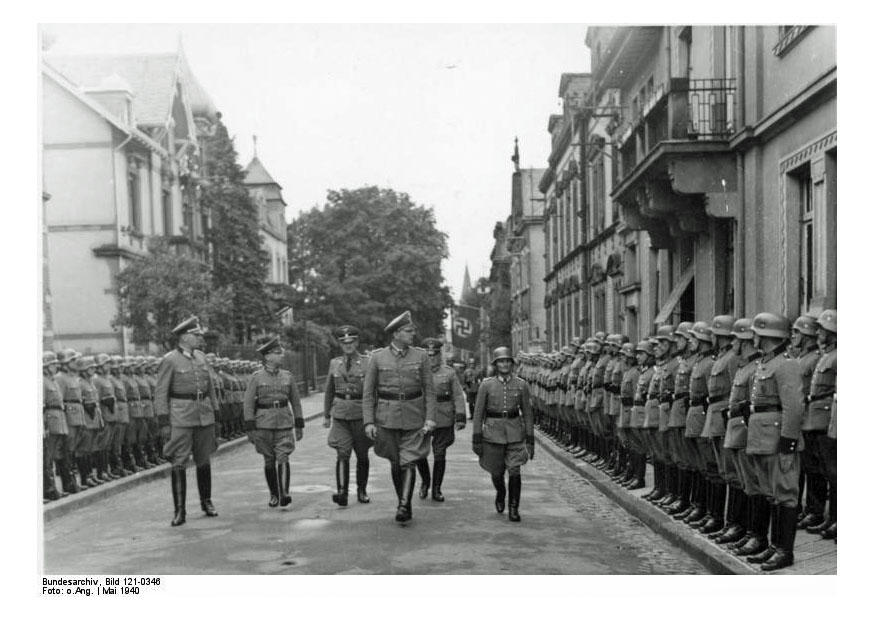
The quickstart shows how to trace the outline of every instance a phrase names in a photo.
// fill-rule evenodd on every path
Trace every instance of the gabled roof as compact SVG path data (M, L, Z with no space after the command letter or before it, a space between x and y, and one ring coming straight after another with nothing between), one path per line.
M275 181L256 155L246 167L244 171L246 175L243 182L246 185L275 185L281 188L281 186Z
M135 118L139 125L154 126L163 126L170 116L175 95L177 82L181 81L185 95L194 116L213 116L216 110L210 98L195 78L182 51L162 54L121 54L45 55L46 62L79 86L84 88L97 86L108 76L115 74L127 81L131 88Z

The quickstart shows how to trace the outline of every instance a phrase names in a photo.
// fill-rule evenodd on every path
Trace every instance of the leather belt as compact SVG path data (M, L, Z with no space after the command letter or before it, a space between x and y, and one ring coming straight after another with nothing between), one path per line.
M436 401L439 402L451 402L452 400L452 396L450 395L440 395L436 396Z
M337 396L345 400L360 400L363 398L363 394L359 393L360 394L340 394Z
M748 413L744 409L740 408L731 408L729 411L729 419L732 419L740 417L745 417L746 413Z
M194 394L187 394L171 393L169 397L174 399L189 400L195 401L204 399L208 395L203 392L198 392ZM138 398L134 400L139 400Z
M708 402L711 403L716 403L721 401L728 400L729 396L729 394L721 394L723 395L715 396L709 396L708 398Z
M82 404L82 400L80 399L66 399L65 398L64 403L69 403Z
M779 404L774 405L758 405L752 406L752 412L756 413L769 412L781 412L783 407Z
M59 411L63 411L63 407L60 405L47 405L43 407L43 411L55 410Z
M804 398L804 402L807 404L821 400L833 397L836 391L831 391L815 395L806 395Z
M702 406L706 404L706 398L704 397L700 397L696 398L691 398L689 403L691 407Z
M689 398L689 392L682 392L680 393L675 393L673 396L673 400L676 401Z
M505 412L491 411L487 410L484 415L488 418L503 418L512 419L520 416L519 410Z
M413 392L409 394L403 394L386 392L382 392L378 391L378 398L382 400L399 401L410 400L418 398L423 395L422 391Z
M285 407L289 404L287 399L283 399L281 400L276 400L269 403L264 404L260 403L260 402L256 404L256 409L277 409Z

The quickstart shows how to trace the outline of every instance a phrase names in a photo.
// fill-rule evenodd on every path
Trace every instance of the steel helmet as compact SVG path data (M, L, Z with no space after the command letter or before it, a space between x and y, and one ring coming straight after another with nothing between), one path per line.
M102 366L106 364L112 360L109 355L105 353L99 353L95 358L95 362L96 366Z
M661 326L657 329L655 337L658 341L663 340L673 342L673 339L675 331L673 327L669 324Z
M122 356L118 355L113 355L111 358L111 366L116 368L120 366L123 362L123 360Z
M772 313L766 312L755 315L753 323L753 328L754 333L762 337L768 337L782 339L788 338L790 331L790 322L786 317Z
M753 321L749 318L740 318L735 321L732 328L732 335L737 338L743 340L753 340L753 334L752 327Z
M606 338L606 335L604 331L597 331L594 335L593 333L593 338L600 343L604 343Z
M717 336L732 336L732 327L735 321L735 317L728 315L718 315L712 320L711 329L712 333Z
M817 320L817 324L826 330L837 334L837 310L833 309L828 309L823 311Z
M652 342L648 339L639 342L634 350L637 352L644 352L649 355L653 355L653 347Z
M58 362L62 364L68 364L77 359L82 355L70 347L62 350L58 356Z
M693 326L693 323L689 321L682 321L677 327L674 332L674 336L682 336L686 337L689 332Z
M633 345L629 341L622 344L620 351L621 355L628 357L634 358L635 352Z
M58 364L58 358L56 353L51 351L43 352L43 358L42 356L43 362L42 361L43 367L47 366L51 364Z
M804 335L813 337L816 336L817 322L817 318L807 315L800 315L794 322L792 326L792 331L797 331Z
M607 340L607 344L615 346L619 348L623 343L621 334L616 333L608 335Z
M711 339L712 331L707 322L703 321L698 321L693 324L688 333L697 339L710 343Z
M562 347L561 352L563 356L573 356L574 354L574 350L571 346L567 345L566 345Z

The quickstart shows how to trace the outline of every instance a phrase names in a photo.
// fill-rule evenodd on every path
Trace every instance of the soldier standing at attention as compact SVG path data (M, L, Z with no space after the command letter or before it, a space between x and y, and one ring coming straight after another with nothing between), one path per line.
M837 453L835 409L835 399L837 375L837 310L829 309L822 312L817 321L817 341L822 353L813 373L807 399L808 405L803 422L803 430L812 433L812 445L806 442L805 449L817 452L829 485L829 513L821 522L809 526L807 532L818 534L827 539L837 539Z
M714 362L712 333L709 324L704 321L696 321L687 334L690 348L696 352L690 373L689 386L689 407L686 414L685 437L696 465L693 479L692 494L693 508L682 521L695 528L704 525L708 516L709 480L716 472L716 463L713 463L713 472L709 467L709 461L714 460L710 440L701 437L705 422L708 391L707 380Z
M69 494L67 489L74 487L67 478L69 474L64 462L64 444L67 434L67 426L63 406L63 399L61 391L54 377L58 367L57 355L53 352L43 352L43 419L44 423L43 440L43 476L44 482L43 499L49 501L56 500ZM58 491L52 466L56 466L62 478L63 493Z
M127 439L127 431L130 421L126 386L120 377L121 364L123 363L123 357L116 355L111 358L109 380L112 384L115 398L115 411L117 422L113 436L111 449L114 455L116 473L126 477L136 471L136 466L133 461Z
M676 465L677 497L673 503L662 506L666 512L674 516L686 512L690 506L689 502L692 485L692 477L695 470L695 460L691 455L684 438L689 397L689 381L695 349L690 349L687 335L693 323L685 320L679 324L673 333L675 351L679 354L675 358L674 375L671 380L672 392L670 399L668 425L668 437L671 457Z
M478 390L473 425L473 451L478 455L480 466L490 473L496 491L495 508L501 514L505 507L505 494L507 493L509 521L520 522L519 508L521 493L521 466L534 457L534 428L527 384L513 374L514 360L508 347L498 347L493 351L492 364L496 370L494 376L483 382ZM506 470L508 474L507 486L505 488L504 474Z
M827 483L824 468L817 445L819 434L826 434L826 424L815 430L811 423L811 407L807 405L803 418L802 428L805 450L801 452L801 468L799 488L799 504L801 508L804 491L805 497L805 506L798 516L797 528L804 529L823 522L827 495ZM791 345L796 355L802 372L803 394L809 395L812 377L821 354L818 348L816 317L800 316L794 322L791 333Z
M125 384L130 420L127 430L126 439L131 451L134 462L139 469L151 468L152 464L146 462L142 448L145 438L145 421L140 401L139 385L134 376L132 368L135 363L134 359L129 356L125 356L122 366L122 380Z
M365 434L363 420L363 381L369 357L358 352L359 330L353 326L344 325L334 332L344 354L331 360L327 375L324 396L324 427L329 428L328 445L336 451L336 473L337 493L332 496L332 501L341 506L346 506L348 502L349 476L349 463L352 452L356 453L356 472L357 500L361 503L368 503L367 486L369 475L369 450L373 443Z
M156 446L155 441L157 437L158 426L153 405L154 395L153 387L144 373L148 361L146 357L138 356L132 368L133 376L137 383L140 399L140 406L142 414L142 422L144 433L142 448L147 465L153 467L159 464L158 456L161 452Z
M84 438L81 458L77 462L82 486L98 486L104 482L98 479L94 471L96 462L95 453L97 439L103 424L98 407L97 391L91 380L94 372L95 365L93 356L86 356L78 359L76 365L82 398L82 406L85 413L85 426L83 432Z
M85 430L85 413L82 404L82 395L78 377L74 372L72 365L82 355L72 349L64 349L57 358L60 364L60 370L55 376L55 381L61 391L68 433L64 448L64 460L71 482L69 488L64 488L65 491L74 492L81 490L78 482L73 474L73 464L79 465L79 461L84 454Z
M764 354L758 363L751 389L751 411L748 428L747 454L753 456L753 471L759 486L768 490L767 495L772 506L772 546L760 554L749 556L748 562L761 563L763 572L777 570L794 564L793 549L795 543L800 462L799 452L804 401L801 370L797 361L788 357L785 352L790 331L790 323L786 317L770 313L760 313L753 319L754 345Z
M171 472L172 491L175 514L170 526L178 526L185 523L186 476L185 467L190 454L194 456L198 489L202 509L208 517L219 516L211 501L211 474L210 457L217 447L215 432L215 413L217 406L214 387L205 357L202 352L194 350L199 347L203 332L196 316L192 316L175 327L171 332L178 337L177 348L164 356L159 365L155 401L156 414L159 420L169 421L171 428L170 438L163 451L165 456L172 463Z
M395 518L397 522L408 522L412 517L411 499L416 477L416 462L428 456L429 449L428 435L436 428L436 403L430 363L424 350L411 345L417 331L408 310L386 325L384 332L392 334L392 341L387 347L373 351L369 361L363 384L363 418L366 435L375 442L374 453L390 461L393 481L399 502Z
M636 464L633 439L629 428L635 392L641 370L636 363L636 353L631 343L625 341L620 348L620 357L624 360L621 368L623 372L620 382L618 395L620 403L620 407L617 422L617 434L623 448L621 455L621 470L615 480L623 486L633 480L636 474L635 469Z
M439 502L445 501L441 489L446 467L446 451L455 441L455 430L461 430L465 427L466 417L465 394L452 368L442 363L441 350L443 343L435 338L428 338L423 341L430 362L435 391L436 407L436 427L432 434L432 448L434 455L433 480L430 474L427 456L416 464L422 479L419 498L426 499L431 481L432 499Z
M113 387L108 377L108 366L111 360L109 355L102 353L95 356L96 372L91 381L97 391L100 412L104 425L97 438L97 451L96 451L98 478L105 480L111 480L120 477L115 474L116 467L112 457L112 439L116 429L117 419L115 411L115 396Z
M291 373L279 367L283 359L284 351L278 338L269 338L258 347L258 352L264 357L264 368L252 374L245 390L243 404L244 429L259 454L263 455L265 478L270 492L269 507L286 506L292 501L289 494L290 474L289 456L295 450L295 441L300 441L303 436L304 420L297 385Z

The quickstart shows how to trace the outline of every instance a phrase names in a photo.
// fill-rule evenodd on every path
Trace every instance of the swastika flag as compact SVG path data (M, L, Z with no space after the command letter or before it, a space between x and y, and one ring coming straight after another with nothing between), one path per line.
M457 305L453 307L452 322L452 343L455 347L471 351L477 351L479 346L480 327L479 322L480 308L464 305Z

